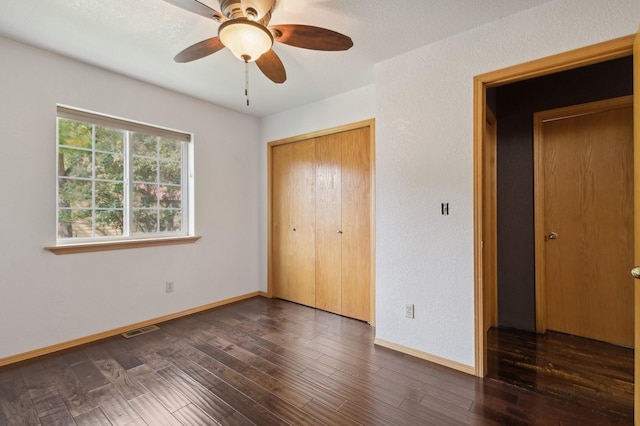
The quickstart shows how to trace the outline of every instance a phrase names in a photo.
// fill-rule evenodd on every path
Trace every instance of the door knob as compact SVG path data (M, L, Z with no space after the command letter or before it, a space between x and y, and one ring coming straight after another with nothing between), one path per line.
M637 267L632 268L631 273L632 276L636 279L640 279L640 266L635 266Z
M558 235L556 232L551 232L547 237L547 239L552 240L553 240L557 239Z
M296 231L296 228L294 227L290 229L293 231Z
M343 233L342 230L338 230L337 232L338 234L342 234Z

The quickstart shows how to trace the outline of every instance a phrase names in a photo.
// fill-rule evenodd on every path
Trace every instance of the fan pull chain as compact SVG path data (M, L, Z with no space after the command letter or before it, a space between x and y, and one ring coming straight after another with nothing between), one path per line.
M248 107L250 105L248 91L249 80L248 61L245 60L245 89L246 103Z

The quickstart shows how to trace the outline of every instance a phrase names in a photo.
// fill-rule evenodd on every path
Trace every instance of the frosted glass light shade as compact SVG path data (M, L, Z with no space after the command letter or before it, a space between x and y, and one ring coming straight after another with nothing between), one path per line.
M229 48L236 57L247 62L252 62L256 60L271 48L273 43L273 37L270 31L263 26L253 21L236 19L227 21L220 25L218 35L222 43L225 47Z

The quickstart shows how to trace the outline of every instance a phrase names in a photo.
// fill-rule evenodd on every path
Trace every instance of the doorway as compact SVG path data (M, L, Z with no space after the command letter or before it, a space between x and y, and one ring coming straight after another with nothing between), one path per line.
M502 86L487 90L491 97L498 125L497 140L497 247L498 323L491 324L532 331L536 331L536 246L535 237L534 126L534 114L548 110L630 95L633 89L631 56L613 60Z
M542 102L557 98L557 94L578 81L573 72L579 72L591 67L606 67L607 62L626 61L627 67L632 69L632 49L634 36L624 38L578 50L566 55L561 55L476 77L476 105L475 124L476 146L475 160L476 170L476 336L476 374L484 377L487 373L487 330L506 320L508 326L534 332L536 319L535 310L535 265L534 248L532 135L521 132L523 127L532 129L533 112L558 107L597 100L599 95L601 99L629 94L624 92L602 95L601 90L592 87L595 81L613 81L606 78L588 78L577 89L578 98L566 104L536 105L524 120L518 118L513 106L535 100ZM498 318L495 323L488 322L486 312L496 308L490 305L486 306L486 288L491 288L491 278L484 275L485 257L490 254L482 252L482 248L492 237L483 232L485 220L483 208L487 199L482 190L482 183L488 171L483 169L483 157L487 153L482 141L484 131L485 103L497 114L498 132L498 181L505 179L516 186L506 189L512 196L501 195L498 183L498 203L507 201L508 205L498 204L497 211L500 225L509 230L507 234L512 240L500 241L500 233L492 238L498 239L498 269L494 278L499 283L506 276L514 277L512 287L499 287ZM559 88L541 87L533 91L536 96L524 93L525 86L552 78L559 79ZM511 131L515 140L529 141L521 144L514 143L504 144L504 131ZM519 219L520 223L505 219L505 213ZM517 189L517 185L524 185L527 189L523 191ZM530 151L531 155L522 155L523 150ZM505 162L510 163L505 167L499 167ZM514 295L510 303L504 302ZM510 171L515 174L508 178ZM628 80L632 82L633 73Z

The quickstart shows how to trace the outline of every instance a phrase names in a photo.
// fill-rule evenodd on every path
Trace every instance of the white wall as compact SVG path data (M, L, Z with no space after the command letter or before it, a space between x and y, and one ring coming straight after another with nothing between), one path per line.
M255 291L259 280L258 213L259 121L254 118L5 39L0 38L0 50L4 58L0 71L0 134L2 138L2 166L0 172L3 199L0 215L0 357L6 357ZM203 237L195 244L57 256L42 248L55 242L55 179L56 102L195 133L195 157L196 233ZM167 295L163 289L167 280L175 281L175 292Z
M399 56L376 66L377 250L376 333L379 338L471 366L474 362L473 235L473 137L472 133L473 77L479 74L634 33L640 23L640 2L636 0L558 0ZM403 306L407 302L415 303L415 320L404 319ZM441 216L440 202L450 202L450 216Z
M260 174L261 178L260 193L260 279L260 287L261 291L267 291L267 143L278 140L374 118L375 108L375 92L373 84L349 92L298 108L286 111L263 118L261 122Z
M374 86L330 100L264 118L261 125L261 141L266 142L372 117L376 119L376 334L381 339L470 366L474 365L473 232L473 138L472 134L473 77L479 74L634 33L640 23L640 3L636 0L558 0L418 49L377 65ZM261 186L261 288L266 290L266 183ZM404 303L415 303L415 319L404 319ZM450 216L442 216L439 209L442 202L450 202ZM266 180L266 151L263 147L261 175ZM375 116L370 110L375 104Z

